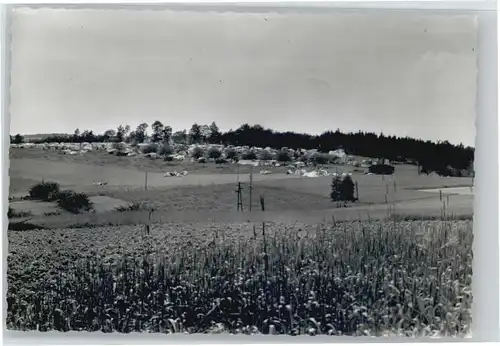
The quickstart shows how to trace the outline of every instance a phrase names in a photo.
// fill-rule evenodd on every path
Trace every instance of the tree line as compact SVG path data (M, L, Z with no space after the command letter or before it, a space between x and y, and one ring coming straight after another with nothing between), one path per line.
M231 130L221 135L221 141L225 144L279 148L283 147L292 148L317 149L321 152L327 152L341 148L348 154L367 157L382 158L395 162L401 162L418 164L423 173L436 172L441 175L448 176L467 176L473 174L474 147L466 147L462 144L454 145L446 141L433 142L407 137L387 136L383 134L378 134L360 131L355 133L343 133L339 131L327 131L319 135L314 135L291 132L280 132L266 129L259 125L252 126L245 124L236 130Z
M150 128L152 133L148 134L149 125L145 123L139 124L133 131L129 125L121 125L114 129L110 129L101 134L95 134L90 130L81 131L77 128L72 135L60 136L48 136L36 142L40 143L57 142L63 143L72 142L76 143L89 142L125 142L133 144L144 143L147 139L155 143L200 144L204 143L240 146L300 149L317 149L321 152L327 153L332 150L343 149L347 154L367 157L382 158L392 161L411 163L419 165L423 173L436 172L441 175L450 176L461 176L473 174L474 148L461 145L454 145L446 141L435 142L406 137L389 136L361 131L354 133L343 133L338 130L334 131L327 131L319 135L314 135L289 131L283 132L265 128L259 125L244 124L237 129L222 132L214 121L209 125L193 124L189 130L182 130L174 132L170 126L165 125L160 121L155 121ZM22 136L11 137L11 143L19 143L23 141Z

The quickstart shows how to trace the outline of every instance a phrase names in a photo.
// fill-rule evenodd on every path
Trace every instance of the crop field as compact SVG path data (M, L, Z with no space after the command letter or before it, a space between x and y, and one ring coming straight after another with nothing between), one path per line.
M463 335L469 332L470 321L472 266L472 233L470 221L446 221L394 222L343 222L332 225L276 224L270 223L256 227L252 224L181 224L153 225L150 236L143 236L141 227L129 226L88 229L69 229L17 232L9 234L7 328L22 330L67 330L118 332L144 331L169 333L180 332L212 332L293 334L364 335Z
M394 176L366 175L349 166L326 165L326 170L350 172L357 185L360 201L342 208L329 199L332 176L312 178L286 175L284 167L271 167L268 175L259 174L260 168L253 168L252 201L249 194L249 167L226 164L171 163L143 158L116 157L105 153L72 156L31 149L11 150L10 175L11 206L18 214L11 220L28 220L39 229L9 232L7 328L18 330L98 331L111 332L210 333L344 335L464 336L470 332L471 321L472 239L472 193L462 193L459 187L471 187L471 178L446 178L418 175L415 166L398 166ZM62 188L89 195L95 212L69 213L53 202L22 199L33 185L42 181L59 183ZM243 183L243 212L236 210L236 181ZM165 178L162 172L189 170L188 176ZM265 196L265 211L261 210L259 196ZM106 180L106 185L94 184Z

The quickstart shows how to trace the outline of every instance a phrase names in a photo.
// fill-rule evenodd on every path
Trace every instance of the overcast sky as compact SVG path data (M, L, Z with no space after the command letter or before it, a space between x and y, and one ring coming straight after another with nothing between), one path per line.
M24 134L73 132L75 128L91 129L98 133L125 123L134 127L141 122L151 123L157 119L177 130L188 128L195 122L207 124L215 120L221 129L237 128L243 123L258 124L275 129L314 133L340 128L344 132L362 130L474 145L475 135L476 67L476 18L467 16L451 17L418 14L409 12L304 14L292 13L232 13L172 11L80 10L17 10L12 17L11 132Z

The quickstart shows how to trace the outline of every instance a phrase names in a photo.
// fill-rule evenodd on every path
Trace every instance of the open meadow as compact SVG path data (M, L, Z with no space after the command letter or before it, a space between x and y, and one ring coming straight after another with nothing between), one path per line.
M472 256L472 179L418 175L416 167L401 164L391 176L367 175L350 166L325 166L328 171L350 172L357 185L359 201L344 208L331 201L329 194L332 177L287 176L281 167L275 167L270 174L259 174L259 169L252 168L252 212L249 207L249 167L228 164L218 169L214 163L183 163L166 165L162 160L117 158L107 153L71 156L32 150L12 149L10 163L12 222L27 220L35 229L9 232L7 328L19 330L37 330L126 332L141 331L169 333L180 332L212 332L329 335L404 335L409 336L464 335L470 332ZM73 214L52 203L21 198L41 179L90 196L95 211ZM186 177L166 177L161 173L174 167L190 171ZM236 211L236 181L243 186L243 211ZM265 211L261 210L258 197L265 196ZM106 185L94 184L106 180Z
M30 187L43 180L57 182L61 187L84 193L95 198L107 196L111 204L100 212L91 214L72 215L54 207L53 212L60 215L34 215L32 220L44 223L57 222L64 219L75 220L62 226L80 223L107 224L130 223L131 215L138 218L137 222L142 223L143 207L117 213L112 204L146 204L155 210L151 216L153 221L191 221L200 221L207 219L214 221L249 220L264 221L287 216L293 221L334 219L385 218L391 212L410 217L441 217L443 208L449 216L472 217L472 178L458 178L419 174L416 166L398 165L393 176L367 175L357 168L346 165L325 165L325 169L331 172L349 172L357 184L358 202L346 208L338 208L330 199L331 176L309 177L285 174L286 167L266 167L270 174L259 174L261 168L232 164L218 165L212 162L201 164L195 162L167 163L160 159L122 157L122 163L117 164L116 156L105 153L95 153L73 156L39 150L37 158L35 149L12 149L10 166L12 206L22 212L25 202L19 201L19 197L27 195ZM241 182L243 213L237 213L237 196L237 181ZM165 177L162 172L187 170L189 174L183 177ZM260 211L259 198L262 194L265 198L265 215ZM252 169L252 200L249 194L249 174ZM30 202L37 207L43 202ZM157 167L151 171L144 167ZM105 181L106 185L95 184ZM226 172L218 174L217 170Z

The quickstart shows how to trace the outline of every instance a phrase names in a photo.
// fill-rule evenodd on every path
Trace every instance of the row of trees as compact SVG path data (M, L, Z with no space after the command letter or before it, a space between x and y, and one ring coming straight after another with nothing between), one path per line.
M10 136L10 143L15 144L20 144L24 142L24 137L22 135L18 134L14 135L16 136Z
M423 173L437 172L442 175L459 175L466 171L471 171L474 157L474 148L454 145L446 141L438 142L427 141L406 137L387 136L364 132L350 133L343 133L339 131L327 131L319 135L314 135L291 132L280 132L265 128L259 125L244 124L237 129L221 132L215 122L210 125L193 124L189 130L173 132L172 128L157 120L151 126L151 135L148 134L149 124L141 123L132 132L129 125L120 125L116 130L111 129L97 135L88 129L81 133L77 128L72 136L53 136L45 138L39 142L115 142L143 143L148 138L154 143L200 144L204 143L279 148L285 147L295 149L318 149L321 153L341 148L348 154L361 156L383 158L393 161L404 161L421 165ZM22 141L22 137L17 136L10 141L15 142Z
M157 120L151 126L151 135L149 136L147 130L149 126L145 122L138 125L135 131L130 132L130 128L128 125L124 127L120 126L117 131L111 130L106 131L105 134L109 138L114 138L116 142L126 141L131 142L142 143L149 137L153 143L169 143L172 141L181 144L193 144L210 143L214 144L219 142L222 134L214 121L210 126L206 125L193 124L188 133L185 129L174 133L171 127Z
M210 143L215 144L221 142L222 134L214 121L211 125L200 125L195 123L189 131L183 130L174 133L171 127L157 120L151 124L150 128L147 123L141 123L133 131L129 125L121 125L114 129L110 129L101 134L95 134L90 130L86 130L82 132L77 128L72 135L51 135L34 142L40 143L57 142L61 143L106 142L114 142L118 143L122 142L135 143L144 143L148 138L154 143L170 143L171 141L181 144L195 144ZM16 144L23 143L24 139L19 134L14 137L11 136L11 143ZM151 135L147 132L151 128Z
M393 161L398 161L419 164L423 173L437 172L442 175L460 175L469 174L473 170L474 148L451 144L447 141L432 142L406 137L387 136L383 134L377 134L365 132L349 133L343 133L339 131L327 131L319 135L313 135L291 132L280 132L266 129L259 125L251 126L245 123L240 128L226 132L221 137L221 141L226 144L281 148L280 147L294 148L317 149L321 152L327 152L340 148L344 149L347 154L369 157L383 158Z

